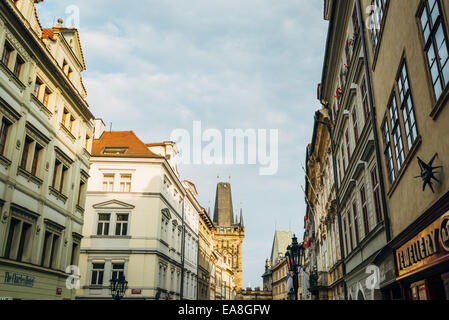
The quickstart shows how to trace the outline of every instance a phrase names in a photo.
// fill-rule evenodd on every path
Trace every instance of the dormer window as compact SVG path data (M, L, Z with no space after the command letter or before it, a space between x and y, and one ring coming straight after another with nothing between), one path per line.
M128 149L127 147L105 147L103 151L103 154L115 155L118 154L125 154Z

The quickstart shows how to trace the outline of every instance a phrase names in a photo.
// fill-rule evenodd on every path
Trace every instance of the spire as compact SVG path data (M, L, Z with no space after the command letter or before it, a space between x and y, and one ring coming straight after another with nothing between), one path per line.
M240 226L244 227L242 226L244 226L243 218L242 207L240 210Z
M225 183L221 182L217 184L215 204L214 213L214 217L213 222L219 226L230 226L234 225L234 214L233 210L232 201L231 187L230 183Z

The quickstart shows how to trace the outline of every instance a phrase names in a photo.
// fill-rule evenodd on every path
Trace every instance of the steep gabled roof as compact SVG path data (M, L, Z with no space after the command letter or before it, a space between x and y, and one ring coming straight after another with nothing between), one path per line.
M277 260L281 255L283 258L287 249L288 245L290 245L292 241L292 235L291 231L283 231L277 230L274 237L271 255L271 261L272 265L276 265L278 262Z
M101 156L104 157L119 157L123 158L130 157L157 158L164 158L149 150L141 140L137 137L133 131L105 131L99 139L93 141L92 150L92 156L95 157ZM113 154L104 154L105 148L123 148L127 150L123 153Z

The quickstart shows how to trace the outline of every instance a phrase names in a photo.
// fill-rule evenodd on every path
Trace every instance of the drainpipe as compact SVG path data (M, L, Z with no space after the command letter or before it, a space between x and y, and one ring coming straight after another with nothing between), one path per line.
M382 199L383 213L385 225L386 241L388 244L391 239L390 223L386 198L385 187L383 172L382 167L383 169L380 153L379 140L377 128L376 109L373 94L373 89L370 69L368 61L368 56L365 32L365 26L363 18L361 0L358 0L358 11L359 19L361 27L361 35L362 45L364 52L365 59L364 60L366 77L367 81L367 85L370 90L368 90L369 97L371 106L371 119L373 130L374 136L374 140L378 174L379 178L380 188Z

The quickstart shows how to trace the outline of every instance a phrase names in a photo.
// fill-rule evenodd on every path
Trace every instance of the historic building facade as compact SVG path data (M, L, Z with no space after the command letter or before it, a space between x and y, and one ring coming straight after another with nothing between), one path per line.
M288 300L288 293L286 289L287 281L288 265L286 257L279 260L279 262L271 268L272 276L272 292L273 300Z
M412 299L416 300L439 299L449 299L449 250L448 243L449 179L446 173L449 165L449 101L449 58L448 54L449 2L440 0L375 1L377 6L370 16L364 15L370 27L365 29L369 67L372 72L372 77L376 116L376 125L380 138L380 146L386 197L390 215L392 240L382 253L388 263L379 264L381 268L393 270L393 276L380 282L384 299ZM362 0L361 8L370 5L372 1ZM426 166L435 167L426 173Z
M379 299L380 293L376 285L372 285L368 277L373 274L372 268L380 251L390 239L389 222L385 196L378 134L376 128L376 115L373 98L371 72L368 66L367 48L365 36L365 22L363 14L365 10L359 1L330 1L325 1L324 18L329 21L329 27L322 78L319 88L319 98L323 108L317 115L316 121L332 129L331 150L335 159L335 181L337 218L341 223L339 227L341 231L340 248L343 259L343 274L345 285L343 298L365 300ZM380 277L387 276L381 273Z
M93 143L90 173L91 179L87 192L86 209L80 260L81 287L77 294L78 299L110 299L109 284L110 279L124 276L129 283L124 299L156 299L161 300L180 299L183 264L183 225L183 209L186 193L180 181L175 161L177 147L171 142L160 144L156 147L145 145L132 131L118 132L104 131L104 125L101 120L96 120L95 139ZM186 281L184 291L192 296L196 283Z
M193 300L197 300L198 276L197 278L198 268L198 254L199 244L198 239L199 219L200 215L204 209L201 207L196 198L198 194L195 186L192 182L185 180L182 184L186 192L186 196L184 202L184 209L183 211L185 224L184 241L184 281L183 289L184 289L183 299Z
M337 300L344 299L343 270L340 247L341 243L339 218L337 214L337 203L335 195L334 160L332 156L332 149L330 136L327 127L316 121L313 132L312 143L307 147L306 168L306 194L307 212L305 224L304 243L306 247L307 264L304 271L309 274L309 290L312 294L312 299L327 300ZM320 121L324 120L322 114L318 113L316 120Z
M90 153L93 134L93 117L85 100L86 94L81 78L81 72L86 69L77 29L63 27L63 21L59 18L57 26L44 30L39 22L34 4L41 1L22 0L18 1L0 1L0 48L1 52L0 69L0 230L0 297L20 299L73 299L76 291L66 288L67 267L78 263L85 205L85 192L88 179Z
M211 280L212 266L213 240L214 225L210 216L207 211L203 208L199 215L198 234L198 292L197 294L198 300L213 300L211 293Z
M230 265L234 273L236 290L238 293L242 288L242 245L245 234L242 211L240 211L240 221L235 221L232 203L231 183L218 183L216 193L214 216L213 221L215 225L214 238L214 248L219 254L223 256L224 261Z

